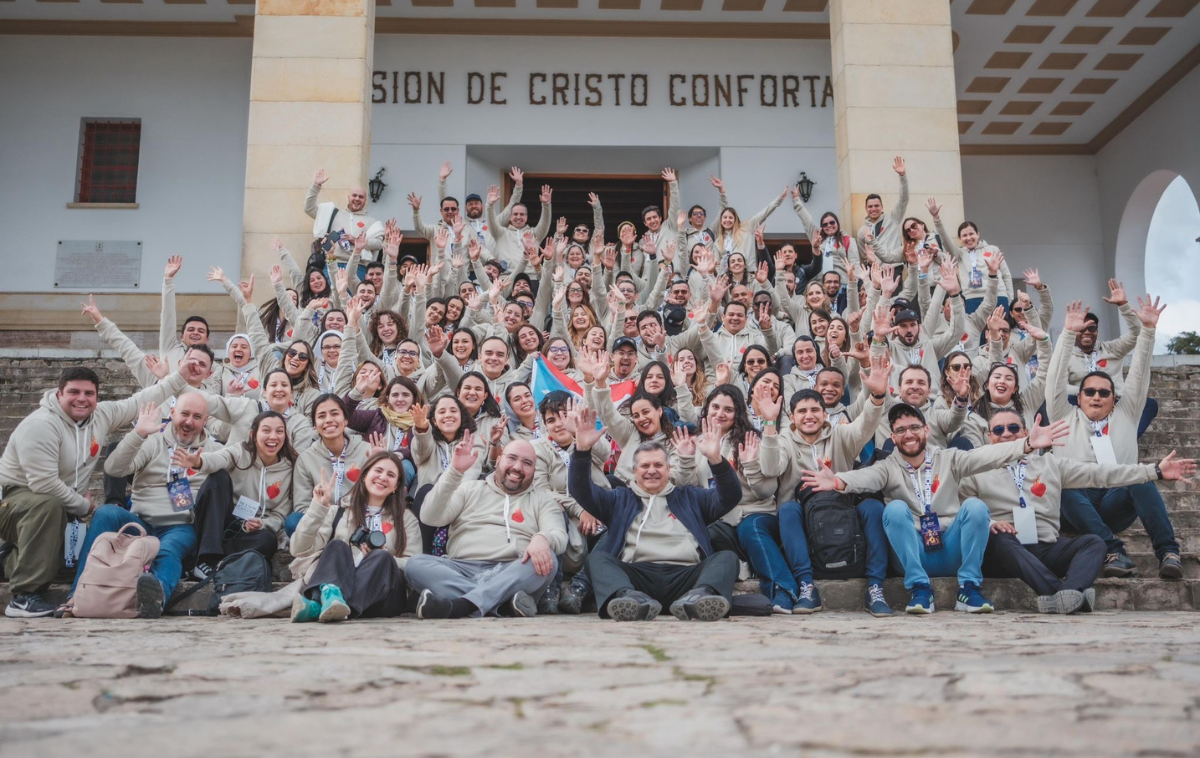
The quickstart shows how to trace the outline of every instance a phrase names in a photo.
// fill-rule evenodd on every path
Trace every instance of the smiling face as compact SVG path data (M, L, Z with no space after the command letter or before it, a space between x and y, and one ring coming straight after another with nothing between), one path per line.
M363 310L368 310L374 305L376 297L376 290L374 285L368 281L360 282L356 290L356 297Z
M327 283L325 277L321 271L317 270L309 271L308 278L308 283L309 291L315 295L321 295L325 294Z
M728 265L729 271L735 275L739 276L746 271L746 263L744 257L739 253L735 253L729 256Z
M988 423L988 439L991 444L998 444L1028 437L1028 432L1024 425L1023 419L1014 411L1006 410L994 413ZM997 435L992 431L997 427L1003 427L1002 434ZM1009 429L1014 426L1019 427L1015 433Z
M230 365L236 368L242 368L248 363L251 357L251 347L249 341L242 337L237 337L231 340L228 351Z
M612 357L613 371L619 377L627 377L632 374L637 364L637 352L635 348L629 345L625 345L613 352Z
M657 232L660 229L662 221L661 216L657 210L650 210L645 213L643 219L645 224L651 233Z
M924 371L910 368L903 371L900 376L899 397L903 402L918 408L922 407L928 399L930 387L929 380Z
M346 324L346 315L341 311L330 311L325 318L325 330L341 331L344 332Z
M901 416L891 425L892 441L903 456L916 457L924 455L928 433L928 427L915 417L907 416Z
M793 355L799 368L805 371L810 371L816 368L817 358L817 352L813 343L807 340L802 340L795 343L793 349Z
M480 218L483 214L484 206L482 201L477 199L470 199L466 201L465 208L467 218L473 220Z
M298 378L306 371L312 359L311 350L307 344L303 342L298 341L290 345L284 355L283 365L288 374L293 378Z
M667 301L674 305L686 306L690 297L690 288L686 282L677 282L671 285Z
M510 302L504 306L502 313L502 319L505 327L510 333L516 330L524 321L524 314L520 303Z
M92 414L96 407L98 394L97 387L93 382L85 380L73 380L66 383L63 388L57 392L56 396L61 407L66 415L77 423L85 420Z
M847 326L845 322L839 319L837 319L829 322L825 334L828 343L843 346L847 333Z
M816 390L822 397L827 407L833 407L840 403L844 395L844 378L840 372L831 371L823 372L817 377Z
M732 231L736 222L736 218L731 209L725 209L720 216L720 227L727 233Z
M456 439L462 424L462 415L458 404L448 397L441 397L436 403L433 412L433 422L443 437L447 439Z
M181 342L187 347L194 347L202 344L206 344L208 340L208 328L202 321L189 321L183 328L181 335Z
M281 419L273 417L269 417L261 420L254 438L258 457L269 465L278 459L278 455L287 439L285 422Z
M380 266L373 266L367 270L365 280L371 283L377 292L381 291L384 274L384 269Z
M689 379L694 376L697 370L697 366L695 354L689 349L684 348L679 351L675 358L675 367L682 371Z
M717 394L708 403L705 416L711 423L716 423L721 434L727 434L732 427L736 417L736 410L733 400L726 395Z
M805 287L804 296L806 304L810 310L824 309L827 303L827 298L823 288L819 282L811 282Z
M263 393L271 410L282 413L290 407L293 399L293 392L291 384L287 376L277 372L272 372L266 382Z
M814 440L820 432L825 423L827 414L823 404L812 398L804 398L798 402L792 412L791 419L794 428L807 440Z
M522 229L528 224L528 211L525 205L518 204L514 206L510 214L510 226L516 229Z
M518 386L508 393L509 405L520 420L528 426L532 425L536 418L536 408L531 391L528 387Z
M634 472L635 480L640 488L649 494L656 494L664 490L670 478L669 461L665 451L654 450L637 453L634 462Z
M463 301L459 298L453 297L448 299L444 307L444 320L452 323L456 323L462 314L464 306Z
M589 328L585 335L583 342L584 348L591 351L600 351L605 349L607 337L603 328L598 326L594 326Z
M744 370L747 380L753 380L755 377L769 366L770 360L769 356L761 350L754 348L748 348L744 354Z
M467 331L456 331L453 335L451 341L451 347L454 357L461 363L465 363L470 357L470 355L475 346L475 342Z
M578 246L571 246L567 252L566 259L568 267L573 269L577 269L583 266L586 259L584 249Z
M1008 405L1018 388L1018 379L1014 370L1006 366L997 366L989 373L986 386L993 403L1000 405Z
M346 421L342 408L331 400L327 400L316 406L314 414L314 422L318 435L325 441L338 441L344 436Z
M582 285L577 282L573 282L567 286L567 291L566 295L568 303L573 306L581 304L584 300L584 290Z
M171 422L174 436L179 445L190 446L199 437L207 420L207 402L203 396L194 392L188 392L179 396L171 413Z
M476 376L465 377L456 395L470 413L477 414L489 392L483 382Z
M584 266L576 271L575 280L586 289L591 287L592 283L592 277L591 268Z
M666 387L666 376L660 366L655 365L649 367L644 375L644 380L643 385L644 389L652 394L660 394Z
M407 376L416 370L420 365L420 347L416 342L409 340L403 340L398 346L396 357L396 364L401 373Z
M507 493L512 494L523 492L528 489L532 482L536 466L536 454L532 445L524 440L514 440L505 447L497 462L494 477L495 482Z
M980 239L978 232L973 226L967 226L962 229L959 234L959 241L968 248L973 250L978 246Z
M759 386L766 386L770 391L770 395L773 400L779 398L781 391L779 379L774 373L766 373L755 385L754 392L757 392Z
M831 300L836 298L841 288L841 280L840 276L837 272L831 271L825 274L822 278L822 286L826 294Z
M547 347L546 354L549 362L557 368L561 369L565 369L570 366L571 358L570 348L567 342L559 337L551 340Z
M328 335L321 343L321 353L322 359L326 365L332 368L336 368L339 360L342 343L342 339L334 335Z
M747 314L745 305L737 301L731 301L724 310L723 327L732 334L739 334L746 325L747 318Z
M540 334L533 326L526 325L519 328L517 334L518 342L521 347L527 354L537 352L540 348Z
M347 209L352 213L359 213L365 208L367 196L365 188L359 187L355 187L349 190L347 201Z
M1084 352L1091 352L1095 347L1097 341L1098 329L1098 322L1091 320L1086 320L1083 329L1077 334L1076 341L1076 346Z
M398 489L400 482L400 469L392 458L381 458L370 467L364 476L366 489L370 502L377 504L381 503Z
M867 217L873 222L878 220L883 215L883 204L881 199L877 198L872 198L867 200L865 206Z
M663 411L644 399L639 399L631 405L631 420L640 434L644 439L652 437L662 431L661 423Z
M543 418L543 428L547 436L554 440L559 446L565 449L574 443L574 435L568 425L568 415L560 414L548 409Z
M389 347L395 345L399 337L400 332L398 324L391 315L386 313L379 315L376 328L376 334L382 344Z
M484 374L490 379L495 379L505 372L508 356L508 350L502 341L493 339L485 342L480 349L480 363Z
M822 316L814 313L810 315L809 322L811 335L818 337L826 337L828 332L829 320Z
M446 306L442 303L437 302L427 305L425 323L427 327L441 325L446 315Z
M457 201L450 199L444 199L441 204L440 209L442 220L448 225L453 225L457 216L459 211Z
M394 412L401 413L406 412L412 408L414 401L414 397L412 391L407 387L400 383L396 383L391 386L386 399L387 404Z

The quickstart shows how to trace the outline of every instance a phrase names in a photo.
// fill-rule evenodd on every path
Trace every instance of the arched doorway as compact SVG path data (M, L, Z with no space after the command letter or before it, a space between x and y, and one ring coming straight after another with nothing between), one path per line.
M1156 353L1165 353L1168 339L1182 331L1196 331L1200 322L1200 224L1200 208L1193 190L1185 179L1173 171L1161 170L1148 175L1133 192L1126 206L1118 233L1115 266L1117 278L1124 282L1130 298L1149 292L1164 299L1170 306L1164 313L1157 329Z

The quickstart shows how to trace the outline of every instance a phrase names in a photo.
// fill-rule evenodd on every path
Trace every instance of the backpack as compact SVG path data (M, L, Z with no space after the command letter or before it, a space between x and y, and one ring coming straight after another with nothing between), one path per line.
M804 526L815 576L824 579L858 578L865 574L866 554L866 540L862 531L853 499L837 492L809 492L803 500Z
M269 592L273 591L272 574L269 562L262 554L252 550L245 550L227 556L220 561L215 569L203 580L185 592L173 598L166 606L166 615L179 616L218 616L221 600L227 595L243 592ZM209 584L213 585L213 597L207 609L200 611L192 610L174 611L173 608Z
M93 543L72 600L72 615L82 618L137 618L136 586L139 578L149 567L159 552L160 543L157 537L147 535L146 531L139 523L127 523L116 532L107 532L98 536Z

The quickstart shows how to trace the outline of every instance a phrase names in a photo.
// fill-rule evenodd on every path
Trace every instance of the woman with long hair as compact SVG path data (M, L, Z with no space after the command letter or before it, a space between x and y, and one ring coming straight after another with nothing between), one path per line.
M481 477L486 456L486 443L482 435L476 433L477 427L471 413L456 396L445 394L434 399L429 407L419 405L413 407L414 433L411 449L413 461L417 468L417 491L413 501L413 508L418 517L425 498L449 466L454 454L454 448L466 434L472 434L476 463L464 476L464 481L472 481ZM446 528L435 528L422 523L420 528L424 541L425 552L436 555L444 555L448 533Z
M721 454L737 470L743 493L741 503L720 519L735 529L745 513L765 512L774 513L777 507L775 499L776 479L763 477L757 459L761 434L754 428L742 391L733 385L720 385L711 392L701 413L702 427L706 431L713 427L721 437ZM690 455L694 461L696 478L705 483L713 477L707 459L695 452L695 440L681 446L681 455Z
M303 588L292 605L292 622L333 622L362 617L395 617L407 611L407 585L401 568L408 558L421 552L422 542L416 520L406 507L406 496L400 460L392 453L384 451L374 454L363 463L363 474L340 499L332 476L324 474L314 487L312 500L292 540L293 574L303 577Z
M744 259L756 258L756 244L754 238L754 232L783 201L790 191L790 187L785 187L782 193L755 215L743 222L736 211L729 205L722 180L710 176L710 183L718 190L721 210L716 227L713 247L719 259L725 259L734 252L741 253Z
M773 419L766 409L771 407L774 402L783 397L784 389L784 381L778 369L771 368L759 373L751 383L747 395L750 399L748 405L748 412L754 428L761 432L767 422L781 422L777 414Z
M506 407L505 416L507 420L501 439L501 445L505 446L513 440L523 440L531 442L540 437L541 433L538 423L537 407L529 386L523 382L514 382L505 388L504 398ZM508 414L509 409L512 413Z
M757 375L761 372L775 366L775 359L768 349L761 345L751 345L742 352L740 361L736 369L736 375L723 382L733 384L746 393ZM724 377L718 377L719 380Z
M297 454L288 441L286 421L280 413L268 410L258 414L252 422L248 439L238 445L231 445L211 453L191 453L181 447L175 449L174 460L175 464L209 474L198 499L194 522L198 538L197 559L194 573L199 580L205 578L225 556L245 550L254 550L269 560L276 553L286 517L291 513L293 505L291 492L292 474ZM213 490L213 497L207 501L203 496L207 490Z
M703 406L709 390L709 384L707 374L697 358L696 353L689 348L680 348L674 358L674 372L680 373L684 378L684 382L691 396L692 405L697 408Z
M424 398L421 391L413 381L403 376L392 377L383 388L381 401L375 408L359 410L360 399L370 391L369 379L364 379L361 385L343 398L348 414L347 426L369 440L373 440L380 446L397 454L402 460L405 473L405 486L411 486L417 472L410 451L413 434L414 418L412 412L414 405L423 404Z
M517 328L514 337L514 358L518 364L522 364L531 355L541 352L545 342L542 332L530 324L523 324Z
M469 413L479 439L490 444L493 440L499 444L499 435L502 431L503 413L490 389L486 376L476 370L463 374L454 387L454 395ZM497 426L501 426L501 430L494 432Z
M574 351L569 341L561 337L551 337L545 344L541 352L547 362L577 382L582 382L582 373L575 367Z
M208 396L208 408L211 421L220 424L213 429L226 441L226 445L232 447L238 446L251 437L250 431L255 417L266 411L273 411L285 419L286 429L291 447L299 453L305 450L315 442L316 435L307 417L296 405L292 381L287 372L277 367L266 374L261 387L261 396L255 397L232 394L223 396Z
M811 244L814 257L821 259L821 264L816 272L818 281L824 273L832 270L839 274L843 282L847 281L848 273L842 259L846 259L852 267L859 262L859 250L853 237L842 230L839 217L835 213L825 212L820 217L819 223L815 223L799 194L798 186L791 186L790 191L793 202L793 209L801 220Z
M684 375L681 371L672 372L668 365L661 361L652 361L642 369L635 394L655 396L664 407L667 426L674 427L684 423L693 431L698 421L698 409L691 401L690 392L680 392L676 380L683 384ZM620 412L629 413L632 395L617 408Z
M368 348L370 353L380 359L385 367L396 365L396 353L400 344L408 333L407 325L403 317L394 311L388 310L380 310L371 315L368 328L369 338Z
M360 478L363 463L372 453L371 446L357 435L349 432L347 410L342 398L332 394L323 394L311 405L309 419L317 435L317 441L298 456L294 470L293 487L295 512L285 519L285 529L289 534L293 532L312 498L312 491L323 475L333 478L334 495L336 500Z

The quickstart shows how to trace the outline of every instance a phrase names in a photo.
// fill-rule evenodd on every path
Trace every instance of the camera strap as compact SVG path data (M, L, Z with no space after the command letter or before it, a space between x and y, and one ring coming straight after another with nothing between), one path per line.
M329 540L333 540L336 539L336 531L344 512L345 508L339 505L332 524L332 529Z

